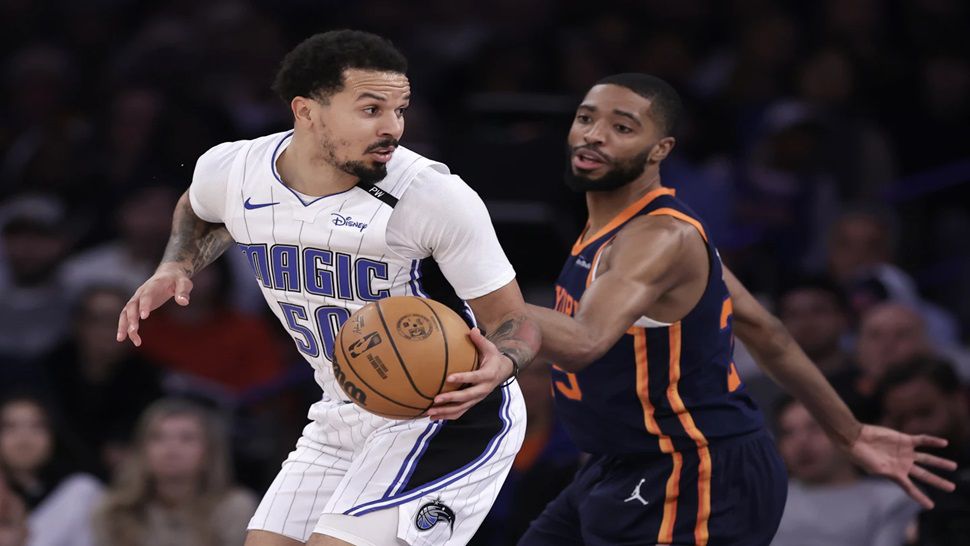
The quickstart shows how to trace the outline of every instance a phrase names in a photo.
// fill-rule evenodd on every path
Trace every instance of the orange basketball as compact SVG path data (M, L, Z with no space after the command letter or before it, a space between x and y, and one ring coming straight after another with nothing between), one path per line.
M459 315L438 301L410 296L388 297L368 304L357 311L343 324L337 337L333 362L334 375L347 396L364 409L381 416L394 419L416 418L430 408L436 395L456 389L445 381L449 374L476 370L479 365L478 351L468 336L469 328Z

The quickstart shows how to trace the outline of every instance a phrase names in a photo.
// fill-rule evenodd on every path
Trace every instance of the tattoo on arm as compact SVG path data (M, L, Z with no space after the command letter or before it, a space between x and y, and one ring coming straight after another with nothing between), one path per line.
M524 314L516 314L507 317L490 333L486 337L496 345L500 351L507 353L515 360L521 372L535 357L539 349L541 338L538 328L534 322Z
M206 222L195 215L185 193L177 206L173 218L173 228L161 262L166 263L176 263L184 271L186 275L191 276L211 263L223 253L232 243L232 239L224 225Z

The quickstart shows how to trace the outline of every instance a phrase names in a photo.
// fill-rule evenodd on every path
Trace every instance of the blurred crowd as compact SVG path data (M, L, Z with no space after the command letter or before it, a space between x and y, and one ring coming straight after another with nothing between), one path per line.
M950 440L942 454L962 463L955 493L933 492L936 510L923 513L892 485L862 477L823 434L803 407L779 391L737 345L737 365L748 388L769 417L793 481L777 545L970 545L970 355L970 197L970 5L960 0L703 1L453 0L231 0L204 2L184 0L0 1L0 475L0 546L240 545L249 515L305 423L305 409L318 393L309 368L268 312L244 262L233 251L197 277L190 307L164 306L142 325L143 347L114 342L118 311L163 255L175 202L190 181L196 158L214 144L286 130L290 113L268 88L283 54L313 32L348 26L388 36L409 58L413 97L402 144L447 163L484 197L529 301L550 303L552 282L584 220L582 199L562 187L565 135L579 97L600 77L622 71L648 72L666 79L682 93L686 110L675 151L662 167L663 180L703 217L726 263L780 318L861 419ZM520 378L530 411L526 441L505 488L473 544L511 545L541 508L567 483L582 458L555 422L546 370L536 366Z

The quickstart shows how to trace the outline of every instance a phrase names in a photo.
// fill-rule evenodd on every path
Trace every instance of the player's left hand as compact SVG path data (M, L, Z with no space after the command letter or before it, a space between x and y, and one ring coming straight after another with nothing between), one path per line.
M481 365L476 371L452 374L447 378L447 382L456 385L468 385L462 389L438 395L432 408L428 410L427 416L433 420L446 419L458 419L469 409L487 396L499 385L507 380L513 374L513 366L508 357L504 356L494 344L482 335L478 328L473 328L469 335L479 352Z
M942 448L948 444L945 439L927 435L912 435L904 434L888 428L870 425L863 425L859 436L847 450L854 462L870 473L892 479L904 489L906 493L926 509L932 509L934 504L920 489L915 486L911 478L915 478L933 487L949 492L955 490L955 484L927 470L925 466L951 471L957 469L957 464L953 461L918 451L917 448Z

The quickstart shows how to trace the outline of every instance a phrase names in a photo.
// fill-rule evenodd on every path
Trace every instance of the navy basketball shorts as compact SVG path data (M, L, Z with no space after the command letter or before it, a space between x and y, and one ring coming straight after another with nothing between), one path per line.
M655 545L768 546L778 528L787 496L787 474L782 461L767 431L761 431L721 441L699 450L655 455L593 456L580 470L572 483L535 519L518 546L584 545L588 546Z

